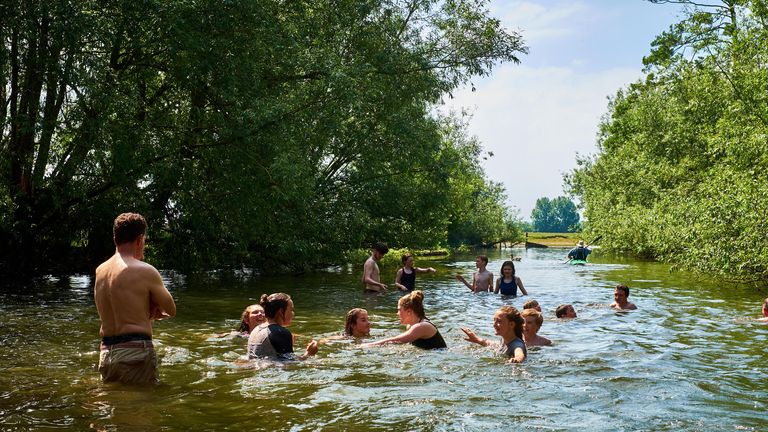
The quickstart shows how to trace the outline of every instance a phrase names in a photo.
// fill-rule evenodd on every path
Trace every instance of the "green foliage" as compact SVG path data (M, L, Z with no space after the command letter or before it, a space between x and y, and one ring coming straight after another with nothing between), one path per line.
M488 13L485 1L346 0L331 2L252 0L219 1L191 0L113 2L54 0L42 2L24 1L0 4L0 126L3 131L0 150L0 273L87 270L112 252L110 223L120 211L138 211L148 217L156 262L175 268L210 268L245 265L269 269L300 269L342 261L344 252L381 239L395 246L430 247L446 242L452 227L464 222L454 199L466 199L467 191L491 189L481 203L503 198L500 187L487 188L483 172L477 169L479 150L457 140L456 123L432 115L440 97L475 76L488 74L497 62L516 61L526 51L519 34L507 32ZM495 207L474 225L479 231L503 222L503 211ZM475 167L468 175L456 170L465 166Z
M768 73L764 61L768 53L768 32L765 1L724 1L708 7L693 7L685 20L656 39L654 52L645 60L650 73L645 80L617 93L611 102L609 112L601 126L600 153L594 157L583 157L578 160L579 167L565 178L572 192L581 196L591 235L604 234L602 246L664 260L706 272L747 280L764 280L768 273L765 214L768 209L768 109Z
M531 214L532 223L535 231L542 232L576 232L581 230L580 219L576 206L571 200L563 196L552 199L545 197L539 198Z

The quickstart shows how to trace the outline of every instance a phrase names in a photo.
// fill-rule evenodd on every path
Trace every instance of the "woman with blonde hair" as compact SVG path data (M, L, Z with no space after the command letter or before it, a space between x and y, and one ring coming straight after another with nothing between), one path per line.
M419 348L426 349L435 349L446 348L447 346L437 327L429 321L424 312L423 303L424 293L418 289L398 299L398 312L397 313L401 323L407 326L406 331L397 336L365 344L364 346L375 346L393 343L409 343Z
M510 358L509 363L521 363L526 359L527 355L526 345L523 341L523 332L524 320L516 308L509 306L503 306L496 311L494 316L493 325L496 335L501 336L501 344L494 343L490 340L478 337L473 331L467 328L460 329L468 336L464 340L488 347L497 347L497 352Z

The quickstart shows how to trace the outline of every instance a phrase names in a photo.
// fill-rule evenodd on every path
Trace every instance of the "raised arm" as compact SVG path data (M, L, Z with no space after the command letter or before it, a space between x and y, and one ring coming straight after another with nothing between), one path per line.
M437 270L431 267L427 268L421 268L417 267L413 269L418 273L427 273L427 272L431 273L435 273L436 271Z
M473 280L473 284L470 284L462 275L458 274L457 273L456 278L457 280L463 283L464 283L464 285L472 291L474 292L474 277Z
M461 330L468 336L464 339L470 342L478 344L484 346L488 346L492 344L489 340L478 337L473 331L468 328L461 328Z

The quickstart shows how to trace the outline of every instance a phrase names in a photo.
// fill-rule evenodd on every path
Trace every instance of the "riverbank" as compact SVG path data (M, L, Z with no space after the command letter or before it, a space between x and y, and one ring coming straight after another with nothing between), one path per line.
M574 247L578 241L582 239L580 233L556 233L534 232L526 233L526 243L547 247L560 247L564 248L569 247Z

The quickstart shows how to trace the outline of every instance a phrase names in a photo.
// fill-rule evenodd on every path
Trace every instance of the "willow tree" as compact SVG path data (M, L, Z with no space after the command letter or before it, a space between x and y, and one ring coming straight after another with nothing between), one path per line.
M446 180L459 161L448 156L445 130L431 112L442 96L476 76L488 74L497 61L514 61L525 49L519 35L504 30L488 13L483 0L340 0L328 2L253 0L223 2L214 0L106 2L81 0L23 1L2 3L0 30L0 76L2 140L0 144L0 240L3 246L0 257L5 272L42 272L79 265L85 269L111 252L110 223L117 213L129 210L144 212L151 223L152 253L172 266L270 265L292 263L298 267L334 261L344 249L361 246L374 239L393 239L395 243L435 244L445 240L452 207Z

